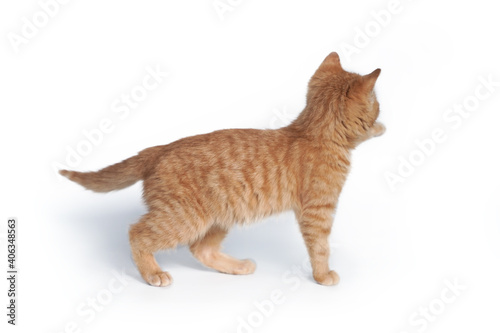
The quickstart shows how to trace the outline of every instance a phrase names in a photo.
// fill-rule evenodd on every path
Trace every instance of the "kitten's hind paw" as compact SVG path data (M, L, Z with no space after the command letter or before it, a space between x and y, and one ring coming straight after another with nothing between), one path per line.
M164 287L170 285L173 281L171 275L167 272L160 271L155 273L150 274L146 277L145 278L146 282L153 286L162 287Z
M334 271L332 270L327 273L322 275L315 275L314 278L319 284L325 285L329 286L338 284L340 280L339 275Z
M234 267L234 271L230 273L232 274L241 275L253 274L256 268L256 264L252 260L246 259L247 260L242 260L239 264Z

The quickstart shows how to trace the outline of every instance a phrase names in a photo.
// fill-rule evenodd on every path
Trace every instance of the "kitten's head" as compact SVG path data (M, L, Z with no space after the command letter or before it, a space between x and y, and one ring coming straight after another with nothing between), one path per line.
M307 95L307 104L312 107L323 110L328 113L322 115L332 121L336 139L342 141L347 144L357 144L365 138L379 115L379 104L376 98L373 88L381 70L376 68L372 73L363 76L345 71L341 66L339 57L337 53L333 52L328 55L312 77L309 83L309 87Z

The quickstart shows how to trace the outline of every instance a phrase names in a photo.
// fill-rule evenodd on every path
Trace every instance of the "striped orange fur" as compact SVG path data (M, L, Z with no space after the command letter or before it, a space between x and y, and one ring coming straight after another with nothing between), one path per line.
M86 173L61 170L61 174L87 188L97 192L105 192L123 188L143 179L144 197L148 211L139 222L131 226L129 233L133 257L142 277L153 286L166 286L172 282L171 275L160 268L153 255L159 250L174 248L179 245L189 245L191 252L203 264L221 272L233 274L251 274L255 269L255 264L248 260L239 260L220 252L220 245L232 225L249 223L267 216L289 210L294 211L310 257L314 278L319 284L330 285L338 283L339 277L328 265L329 249L328 240L338 199L350 167L350 151L363 141L384 133L385 127L376 121L379 113L379 106L373 90L380 68L365 76L343 71L337 53L330 53L309 81L306 107L290 125L276 130L231 129L185 138L163 146L151 147L124 161L95 172Z

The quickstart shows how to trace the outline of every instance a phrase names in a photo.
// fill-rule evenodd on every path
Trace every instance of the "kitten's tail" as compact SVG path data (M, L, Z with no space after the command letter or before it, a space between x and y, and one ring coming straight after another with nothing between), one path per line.
M81 172L65 170L60 170L59 173L64 176L90 190L97 192L109 192L109 191L122 189L132 185L138 181L144 178L144 163L143 156L139 154L123 161L107 167L96 172Z

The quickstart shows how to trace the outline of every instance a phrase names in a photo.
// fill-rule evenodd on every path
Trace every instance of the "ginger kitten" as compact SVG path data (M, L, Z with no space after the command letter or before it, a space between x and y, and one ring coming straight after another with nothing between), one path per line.
M62 175L95 192L105 192L121 189L143 180L143 196L149 212L130 228L129 235L133 258L144 280L154 286L168 286L172 281L170 274L162 270L154 258L155 252L185 244L189 246L192 253L204 265L224 273L235 274L249 274L254 272L255 264L249 260L240 260L220 252L221 243L231 227L236 224L245 224L270 215L288 210L294 211L309 254L315 280L322 285L333 285L339 283L339 276L328 266L329 250L328 240L339 195L349 172L351 150L361 142L384 133L385 127L376 121L379 114L379 106L373 90L380 68L365 76L343 71L337 53L330 53L309 81L306 107L290 125L276 130L232 129L184 138L164 146L151 147L124 161L94 172L59 171Z

